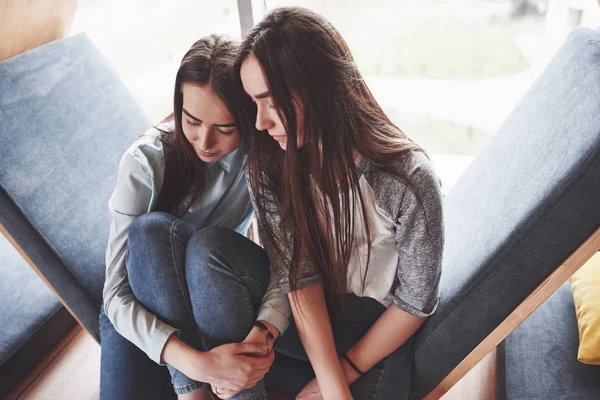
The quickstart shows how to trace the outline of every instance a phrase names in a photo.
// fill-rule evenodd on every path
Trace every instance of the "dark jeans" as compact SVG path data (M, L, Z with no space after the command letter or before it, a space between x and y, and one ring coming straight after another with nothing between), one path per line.
M410 387L414 342L414 335L401 347L378 363L350 386L351 392L355 400L399 400L408 398ZM293 321L286 332L277 343L275 360L269 372L265 378L265 384L268 391L284 393L294 397L315 377L314 372L302 345ZM353 294L347 294L345 300L345 305L330 313L330 319L336 347L338 354L342 355L356 343L367 331L385 310L385 307L375 300L367 297L359 297Z
M143 352L132 343L119 334L103 312L100 313L101 359L100 400L136 400L159 399L164 400L176 398L168 369L161 366L153 361Z
M127 261L130 284L138 301L164 321L181 330L181 338L188 344L200 350L208 350L220 344L242 341L250 330L269 281L269 260L263 249L241 235L227 229L210 227L195 232L191 226L164 213L150 213L137 218L129 232ZM169 385L166 369L154 363L140 350L118 334L105 316L101 314L102 363L101 368L101 399L140 399L165 398L166 387L184 393L203 386L169 366L173 385ZM266 398L265 389L295 396L315 377L293 322L277 344L275 361L265 380L235 396L236 400ZM411 340L371 369L350 387L355 399L406 399L408 395L413 350ZM342 354L359 340L386 308L372 298L362 298L349 294L344 308L331 313L331 321L338 354Z
M180 338L189 345L199 350L206 351L225 343L242 342L251 329L269 281L268 257L262 248L243 236L231 230L218 227L209 227L196 231L192 226L166 213L154 212L139 216L131 226L128 237L127 264L128 278L135 297L143 306L156 315L163 321L180 330ZM142 353L139 349L119 343L108 320L104 322L101 335L102 343L101 399L117 398L124 399L123 393L133 394L144 382L130 379L115 379L114 375L140 369L136 364L122 365L126 360L137 361L141 356L122 353L116 349L127 349L135 353ZM168 366L173 387L176 393L186 393L202 387L204 383L194 381L172 367ZM260 382L256 386L240 393L238 399L252 399L263 398L265 394L264 383ZM144 367L158 377L157 369L164 369L157 365L152 369L144 362ZM116 387L117 384L131 387Z

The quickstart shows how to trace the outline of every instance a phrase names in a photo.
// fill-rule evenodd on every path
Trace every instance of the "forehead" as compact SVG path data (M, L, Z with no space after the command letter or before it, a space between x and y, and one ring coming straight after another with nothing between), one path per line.
M246 58L242 64L240 71L240 75L244 89L248 95L253 97L268 91L268 86L260 64L258 60L255 56L251 55Z
M204 122L214 124L229 124L233 122L231 113L223 102L209 85L202 85L191 83L183 83L182 87L183 101L183 107L192 115L200 119Z

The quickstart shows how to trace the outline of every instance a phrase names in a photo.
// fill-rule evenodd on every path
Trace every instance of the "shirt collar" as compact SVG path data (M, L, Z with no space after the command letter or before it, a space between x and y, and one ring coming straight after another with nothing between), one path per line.
M208 168L211 169L216 165L218 164L222 167L225 172L229 173L233 167L236 160L239 149L237 149L234 151L217 161L208 163Z

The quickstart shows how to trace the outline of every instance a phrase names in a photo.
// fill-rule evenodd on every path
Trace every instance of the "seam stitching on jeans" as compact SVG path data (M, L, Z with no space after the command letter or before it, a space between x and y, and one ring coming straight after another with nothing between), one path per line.
M376 383L375 391L374 395L372 399L375 400L379 397L379 391L383 378L387 371L390 356L388 356L383 360L382 360L384 364L382 372L377 382Z
M176 226L179 220L175 220L171 226L169 238L171 247L171 254L173 258L173 263L175 268L175 272L181 291L183 295L186 306L187 316L188 321L193 320L193 311L191 305L191 300L185 293L188 289L186 284L186 288L182 283L177 262L177 258L175 254L175 249L173 237L175 233ZM187 248L187 242L186 245Z
M253 307L252 299L251 298L248 289L245 285L241 285L245 288L244 292L246 299L246 304L248 307L249 312L254 315L256 315L256 313ZM249 279L254 282L256 282L262 289L262 285L255 280L251 278L243 276L240 275L239 278L240 280L245 279Z

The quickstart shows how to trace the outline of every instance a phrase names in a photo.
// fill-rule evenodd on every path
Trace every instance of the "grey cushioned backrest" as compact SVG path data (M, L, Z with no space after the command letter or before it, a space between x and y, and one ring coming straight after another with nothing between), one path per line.
M600 226L600 33L584 28L572 33L550 64L508 118L502 127L461 178L444 201L446 238L441 285L441 302L437 311L424 325L417 337L411 398L420 399L432 390L490 333L496 328L537 285Z
M107 203L114 186L119 159L130 143L150 126L149 121L103 56L83 33L39 47L0 64L0 220L89 331L97 336L97 322L105 269L104 255L109 225Z

